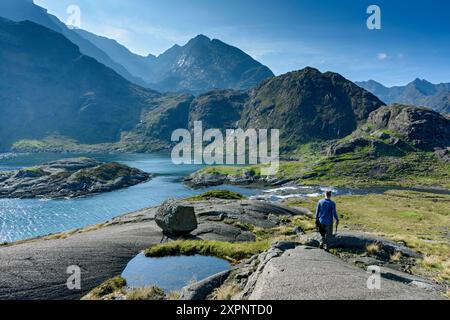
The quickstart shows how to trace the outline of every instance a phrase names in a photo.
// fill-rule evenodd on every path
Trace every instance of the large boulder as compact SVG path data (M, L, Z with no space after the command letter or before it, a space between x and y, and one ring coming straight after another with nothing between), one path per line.
M198 225L195 213L194 207L184 205L179 202L175 200L168 200L161 205L158 210L155 216L155 221L159 227L163 230L164 234L177 236L186 235L197 229Z

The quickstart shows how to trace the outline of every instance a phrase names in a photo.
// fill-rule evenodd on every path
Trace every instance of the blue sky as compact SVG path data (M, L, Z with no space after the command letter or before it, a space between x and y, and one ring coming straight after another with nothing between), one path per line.
M415 1L393 0L206 0L35 0L36 4L43 6L63 21L67 19L66 8L73 3L80 7L82 28L95 33L113 38L138 54L159 54L176 43L183 44L196 35L203 34L239 47L269 67L277 74L312 66L324 71L335 71L354 81L373 79L387 85L403 85L417 78L424 78L432 82L450 82L450 25L448 18L450 2L442 0ZM377 4L381 8L382 30L369 30L366 26L367 6Z

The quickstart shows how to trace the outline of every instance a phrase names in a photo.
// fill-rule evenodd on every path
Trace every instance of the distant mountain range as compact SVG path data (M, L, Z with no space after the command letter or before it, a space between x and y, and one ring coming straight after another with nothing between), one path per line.
M398 103L408 104L418 106L427 107L442 113L450 113L450 83L433 84L425 80L417 79L405 86L387 87L373 80L362 82L356 82L357 85L371 92L387 104Z
M218 88L225 89L247 89L253 87L263 80L274 75L270 69L261 64L239 49L215 39L211 40L205 36L199 36L191 40L184 46L174 46L158 57L151 55L144 57L132 53L125 47L113 40L90 33L86 31L69 29L53 15L48 14L46 10L34 4L32 0L0 0L0 16L18 22L28 20L44 26L62 34L73 43L79 47L82 53L95 59L99 62L110 68L129 81L139 85L161 91L179 91L197 94Z
M79 30L70 29L29 0L1 0L0 14L6 14L16 21L0 18L0 128L0 151L8 151L15 142L29 139L24 150L35 150L47 146L42 141L49 137L70 141L71 147L78 148L81 144L97 150L139 152L166 150L173 145L170 138L173 131L180 128L192 128L193 121L202 121L206 128L280 128L282 151L294 151L304 143L328 141L346 137L366 122L370 114L387 103L399 101L404 103L433 106L437 111L448 112L448 84L434 85L423 80L417 80L405 87L387 88L374 81L356 84L333 72L324 73L310 67L275 77L271 71L241 51L218 40L212 40L201 34L183 46L175 46L159 56L140 57L116 42ZM162 91L181 91L169 93L162 93L143 87L141 81L147 83ZM423 112L404 113L422 116ZM37 22L26 21L16 22L26 18Z
M286 149L294 148L297 144L317 140L341 138L352 132L374 110L384 104L377 98L336 73L322 73L312 67L268 79L250 91L230 90L216 90L195 97L184 93L164 94L143 88L128 81L96 60L81 53L79 48L61 34L29 21L22 22L0 19L0 107L0 148L6 149L16 141L23 139L41 139L56 134L73 139L84 144L113 143L119 142L126 151L152 151L169 147L172 130L180 128L190 128L193 121L204 121L205 127L216 128L250 127L279 128L282 132L282 143ZM209 41L202 37L194 40L204 42Z
M216 39L212 40L202 34L192 39L184 46L176 45L158 56L149 55L144 57L132 53L125 47L113 40L95 35L83 30L75 30L78 34L86 39L108 54L113 60L121 64L132 74L145 80L150 88L164 92L173 91L200 94L213 89L248 89L255 86L265 79L274 76L273 72L267 67L258 62L241 50Z

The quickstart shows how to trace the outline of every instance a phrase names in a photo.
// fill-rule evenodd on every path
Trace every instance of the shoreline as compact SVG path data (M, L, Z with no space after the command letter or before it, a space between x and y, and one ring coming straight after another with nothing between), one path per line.
M30 238L22 239L16 241L0 243L0 248L12 245L25 243L43 239L61 236L62 237L73 234L82 233L85 231L97 226L107 225L115 220L141 213L152 208L157 208L159 205L152 207L148 207L129 212L124 212L117 216L99 223L89 224L79 228L71 229L59 232L46 234ZM393 191L397 190L402 191L409 191L429 193L439 195L450 195L450 190L444 188L422 187L388 186L371 186L373 187L351 189L354 191L359 191L362 193L353 193L348 195L355 195L363 196L371 194L382 194L387 191ZM261 197L265 191L271 191L267 188L283 188L283 185L277 186L270 186L257 183L253 185L251 184L242 185L236 184L228 184L218 185L217 188L219 189L224 186L238 186L243 188L258 189L261 191ZM291 200L300 199L307 197L306 193L303 197L298 195L289 198L275 200L277 201L270 201L276 203L281 203L285 200ZM289 187L299 188L304 187L313 187L324 188L324 186L288 184ZM375 192L364 192L365 190L369 190L371 189L381 189ZM99 195L99 194L95 194L77 198L76 199ZM201 190L205 189L208 187L200 187L192 189ZM255 199L261 201L269 201L266 199L262 199ZM339 194L340 197L347 194ZM52 200L62 200L60 199L49 199ZM182 180L180 183L184 183ZM192 186L188 185L186 186L190 187Z

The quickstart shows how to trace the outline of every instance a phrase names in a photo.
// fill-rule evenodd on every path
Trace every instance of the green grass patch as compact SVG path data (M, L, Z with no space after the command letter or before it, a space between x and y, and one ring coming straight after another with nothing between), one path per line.
M18 141L13 144L11 148L13 151L20 152L74 152L72 153L81 152L102 152L114 150L116 149L116 143L108 143L88 145L89 144L82 144L73 139L66 137L57 135L53 135L40 140L36 140L26 139Z
M238 193L226 190L211 190L200 195L191 197L186 199L188 201L202 201L214 199L236 200L242 200L246 198L242 195Z
M42 141L38 140L34 140L26 139L25 140L21 140L15 143L14 143L12 147L15 149L26 149L24 148L37 149L44 148L46 145L46 143Z
M270 241L244 242L233 243L217 241L206 241L196 240L192 241L188 240L180 240L156 245L145 250L145 255L148 257L159 257L185 255L189 256L198 255L212 256L224 259L234 263L260 253L270 248Z
M422 214L412 211L406 211L404 212L400 212L399 215L404 218L408 218L417 220L421 221L424 217Z
M139 288L133 289L128 292L126 296L127 300L134 301L148 301L165 300L166 296L164 290L158 287L154 286L150 286L150 287Z
M106 296L112 294L122 292L124 288L125 288L127 284L125 279L119 276L113 278L106 281L99 286L94 289L87 295L82 299L85 300L100 300Z

